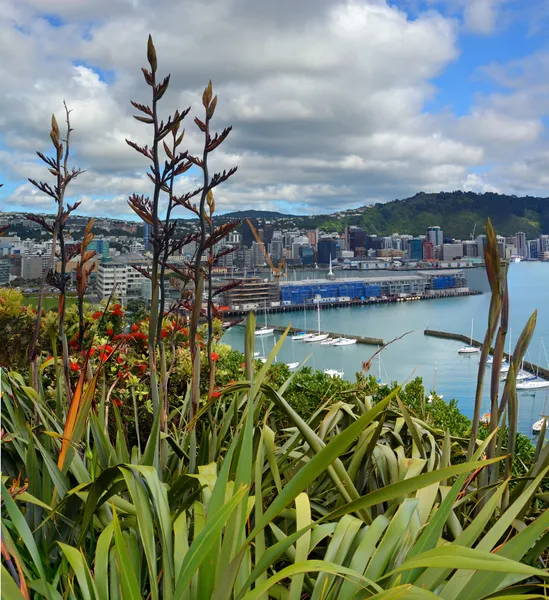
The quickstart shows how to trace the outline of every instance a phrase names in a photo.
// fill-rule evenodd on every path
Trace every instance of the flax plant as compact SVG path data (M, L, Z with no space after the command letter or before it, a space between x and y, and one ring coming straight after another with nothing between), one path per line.
M192 296L184 298L178 308L190 313L189 344L192 364L191 395L188 417L193 418L198 409L200 398L200 350L196 340L200 318L207 317L209 323L207 348L211 349L212 334L210 301L205 315L202 306L205 282L211 282L211 266L216 258L211 249L239 224L235 222L213 227L214 210L213 189L226 181L236 172L236 168L211 175L208 161L211 153L223 143L231 131L231 127L226 128L219 134L212 135L211 124L218 102L210 82L204 91L202 101L205 113L204 120L195 117L194 121L204 136L204 142L201 157L180 149L185 133L179 134L180 127L190 108L169 116L165 123L160 117L158 105L168 88L170 80L169 75L160 82L157 73L158 66L156 50L150 35L147 47L148 69L142 69L145 80L152 90L152 101L150 107L133 101L133 106L142 113L134 118L154 128L151 146L140 146L127 139L128 144L151 161L149 177L153 185L152 199L135 195L129 198L129 205L145 223L151 226L151 243L153 250L152 269L150 275L152 290L149 331L149 364L151 380L151 395L155 412L159 414L161 429L165 432L167 424L167 380L170 371L167 367L165 348L160 334L166 306L165 273L167 268L173 269L192 284ZM174 239L175 224L172 220L172 210L180 206L193 213L199 219L197 232L180 240ZM192 191L178 196L173 190L177 177L188 171L193 165L202 171L202 184ZM170 263L170 257L191 242L196 242L196 252L183 271ZM159 213L162 197L167 199L166 219L162 220ZM161 359L160 370L156 364L157 348ZM191 202L194 197L199 197L198 205ZM203 266L203 256L211 252ZM164 139L171 135L169 145Z
M65 228L68 217L79 206L80 202L65 205L65 198L67 189L70 183L84 171L76 168L69 168L68 162L70 155L70 139L72 131L70 117L71 112L64 102L66 127L65 137L61 139L61 133L55 115L52 115L50 137L54 150L53 156L47 156L41 152L36 153L47 166L50 173L54 178L55 182L53 186L46 182L28 178L30 183L43 193L53 199L57 206L57 212L54 219L53 225L48 224L44 218L39 216L28 214L27 218L38 223L48 232L52 235L52 248L47 268L43 273L38 300L35 329L28 351L28 360L34 370L34 384L37 388L36 346L39 336L45 286L47 282L59 291L58 312L59 336L62 346L64 379L69 399L71 395L69 372L69 356L65 328L66 288L69 277L66 272L66 267L68 260L68 254L65 242ZM54 270L56 255L60 262L60 273ZM60 252L56 252L58 243Z

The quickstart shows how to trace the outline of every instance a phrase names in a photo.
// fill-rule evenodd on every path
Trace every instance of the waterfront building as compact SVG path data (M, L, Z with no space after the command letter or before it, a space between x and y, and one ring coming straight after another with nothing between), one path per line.
M464 272L460 270L441 270L432 271L419 271L413 274L402 274L374 276L363 278L343 278L334 280L322 279L284 282L280 282L280 300L282 304L305 304L317 301L321 303L356 300L364 300L368 298L378 298L383 296L396 297L427 295L442 295L459 291L468 291L467 280Z
M535 239L533 240L528 240L527 243L528 255L530 259L538 259L540 254L540 241L539 239Z
M442 260L452 260L463 257L463 245L460 241L459 243L446 243L442 245L442 257L441 255Z
M331 238L321 238L318 243L317 250L318 255L317 260L318 264L322 264L326 265L329 264L330 260L335 261L337 256L337 248L336 241Z
M443 244L444 240L443 235L443 230L438 226L432 226L427 228L426 233L426 241L431 243L435 246L439 246Z
M221 294L223 304L229 306L235 310L251 310L260 309L265 306L269 307L272 303L276 304L279 300L279 286L277 282L258 277L249 277L238 280L242 282L238 286Z
M476 240L464 240L462 243L463 253L462 257L467 257L469 258L474 257L478 257L478 246Z

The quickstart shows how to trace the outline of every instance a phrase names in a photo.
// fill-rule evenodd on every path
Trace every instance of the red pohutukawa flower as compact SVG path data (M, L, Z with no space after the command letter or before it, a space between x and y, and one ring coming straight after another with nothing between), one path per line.
M103 313L100 311L96 311L92 316L93 319L95 320L100 319Z
M212 361L215 362L219 359L219 355L216 352L212 352L210 356Z
M213 393L212 391L212 398L216 398L220 396L222 394L218 391L214 391Z
M122 402L118 399L113 397L112 402L115 406L120 407L122 404Z
M135 332L134 333L139 331L139 326L137 324L133 324L131 327L131 332Z
M109 329L111 328L107 329L106 328L106 333L107 335L112 336L113 334L113 329Z
M167 338L169 336L169 332L167 330L163 329L162 331L161 329L161 337L163 338Z
M118 356L116 360L118 364L122 364L124 361L123 357L119 356Z
M70 370L75 371L79 371L80 369L80 365L79 367L78 363L72 362L70 362Z

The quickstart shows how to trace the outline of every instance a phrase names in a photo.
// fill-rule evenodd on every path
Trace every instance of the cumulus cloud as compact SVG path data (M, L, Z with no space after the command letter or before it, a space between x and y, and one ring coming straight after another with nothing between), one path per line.
M126 199L130 193L148 193L147 161L125 144L128 138L147 144L151 129L133 119L129 99L147 103L149 91L142 78L147 33L154 35L161 73L172 73L170 88L161 105L164 113L191 105L192 115L199 114L202 89L211 77L219 97L215 127L234 126L229 140L212 157L214 170L238 166L237 176L217 191L216 204L222 210L250 208L275 209L280 202L298 212L322 212L415 194L418 190L434 191L479 185L474 174L482 164L496 164L492 172L484 172L485 186L499 185L506 169L497 170L498 162L515 163L517 153L527 147L533 160L545 132L540 110L516 111L518 103L527 104L530 98L522 85L512 86L517 77L512 68L494 64L482 71L482 77L508 79L504 92L478 97L468 116L427 113L424 105L436 96L435 78L459 57L458 22L434 10L420 11L413 16L384 0L283 0L273 3L244 0L209 0L177 3L170 0L7 0L7 9L0 17L0 76L7 93L0 95L0 172L17 187L4 201L7 206L42 209L43 201L24 182L25 177L45 178L48 172L35 161L34 149L47 150L49 117L54 111L62 122L62 103L65 98L72 111L74 163L87 171L71 186L72 197L85 199L87 213L128 215ZM485 7L463 18L487 27L502 1L478 0ZM188 116L185 137L191 151L199 150L200 134ZM181 191L195 185L197 173L192 172L178 184Z

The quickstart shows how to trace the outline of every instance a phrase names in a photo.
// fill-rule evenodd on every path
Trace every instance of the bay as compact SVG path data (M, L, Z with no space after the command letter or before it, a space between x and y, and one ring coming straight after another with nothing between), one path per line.
M424 336L424 329L429 328L469 335L473 318L475 339L482 340L486 329L490 297L485 273L481 268L467 271L469 287L486 292L481 295L424 301L321 310L321 330L360 336L380 337L386 342L405 333L410 333L384 350L380 362L374 361L372 374L384 381L396 381L402 383L415 377L421 377L428 391L434 389L447 400L455 398L461 411L468 417L472 417L478 367L478 355L458 355L457 350L463 343ZM537 326L526 358L536 364L548 367L541 339L549 353L549 263L535 262L511 263L509 272L510 314L510 331L513 346L533 310L538 310ZM287 340L277 359L286 362L301 361L311 354L308 364L319 370L327 368L343 370L345 379L354 380L355 374L375 351L375 347L360 344L344 347L323 346ZM540 413L549 411L548 389L544 389L532 394L519 392L519 432L531 436L532 424L540 418ZM268 314L268 323L304 328L306 319L309 330L317 327L317 314L308 310L305 318L303 312ZM243 350L244 328L235 326L224 335L224 341L239 350ZM265 355L273 348L277 336L256 337L256 349ZM374 276L378 273L367 274L347 271L335 272L338 277ZM489 380L483 392L483 412L489 412ZM323 271L297 273L298 279L323 277ZM264 315L257 314L258 322L263 323Z

